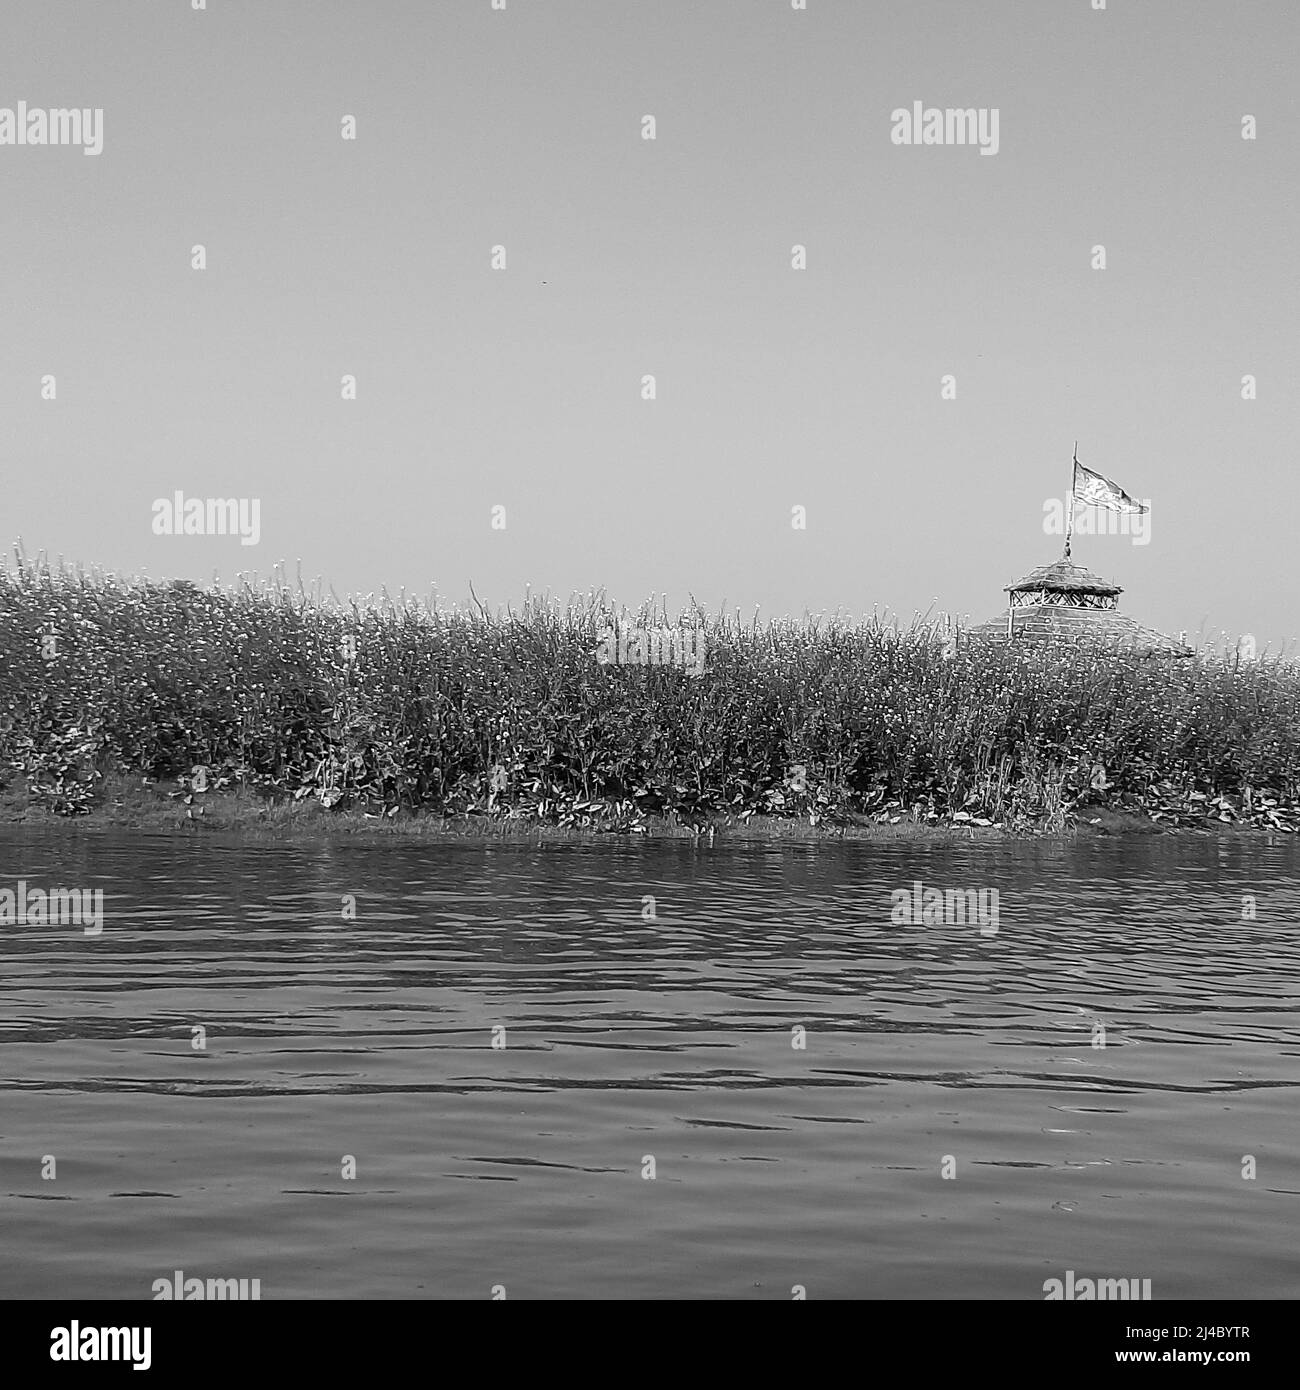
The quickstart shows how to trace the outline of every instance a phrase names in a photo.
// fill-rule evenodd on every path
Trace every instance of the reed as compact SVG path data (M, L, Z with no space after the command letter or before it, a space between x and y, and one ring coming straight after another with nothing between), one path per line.
M695 610L672 620L700 629L707 659L701 677L671 666L601 665L594 655L613 620L646 626L670 621L647 606L618 614L600 594L562 605L532 596L515 612L445 611L411 600L335 602L281 580L222 588L126 579L20 559L15 570L0 570L0 770L68 814L93 805L96 780L110 770L214 789L235 785L340 808L453 813L625 829L652 813L692 822L760 813L838 823L855 818L981 821L1013 826L1058 826L1094 805L1230 819L1270 816L1276 828L1291 829L1300 795L1300 669L1291 661L1160 660L1066 646L1025 651L967 641L951 653L928 622L752 621Z

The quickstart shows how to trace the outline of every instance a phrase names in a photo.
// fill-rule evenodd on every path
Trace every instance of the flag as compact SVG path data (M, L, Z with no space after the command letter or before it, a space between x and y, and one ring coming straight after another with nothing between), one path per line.
M1074 500L1082 504L1100 507L1114 512L1143 514L1150 510L1148 506L1136 500L1112 481L1080 464L1075 460Z

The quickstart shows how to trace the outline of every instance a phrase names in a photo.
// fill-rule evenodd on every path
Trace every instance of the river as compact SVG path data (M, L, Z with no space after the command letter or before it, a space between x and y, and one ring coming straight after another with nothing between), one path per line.
M1153 1298L1300 1298L1300 1000L1300 846L1284 840L1179 837L982 843L241 844L238 840L8 829L0 837L0 887L103 889L103 931L30 920L0 927L0 1296L150 1298L155 1279L259 1278L262 1298L401 1298L862 1297L1043 1299L1045 1281L1066 1276L1150 1278ZM895 891L910 899L914 885L997 891L997 924L891 922Z

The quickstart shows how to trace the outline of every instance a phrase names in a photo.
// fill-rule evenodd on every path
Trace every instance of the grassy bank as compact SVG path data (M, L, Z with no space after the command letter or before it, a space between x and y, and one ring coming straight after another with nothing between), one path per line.
M857 816L835 825L761 814L742 820L721 815L706 822L684 822L672 816L650 815L627 827L554 823L474 814L456 815L422 809L390 815L336 807L327 811L318 800L270 797L238 789L200 793L111 773L97 781L94 794L73 818L53 808L49 799L12 783L0 793L0 829L67 827L88 833L111 831L200 837L216 833L260 840L311 841L325 839L379 843L430 840L527 842L588 840L619 833L648 840L688 840L713 843L719 840L802 841L827 838L880 841L999 838L1006 830L902 818L895 823ZM1148 821L1109 817L1103 834L1156 829Z
M702 674L674 665L649 665L597 660L617 614L597 599L563 608L536 601L506 615L439 613L415 604L327 604L283 587L221 589L93 577L26 563L0 575L0 775L18 815L113 815L103 787L145 782L187 821L226 805L233 818L333 817L337 824L399 821L479 834L526 830L699 833L702 828L787 823L822 832L933 826L1034 831L1143 817L1163 826L1248 825L1291 833L1300 822L1300 671L1293 663L1153 660L1073 648L1022 652L973 642L949 652L927 627L825 622L746 623L696 612L685 616ZM622 615L623 631L661 630L680 621L646 611Z

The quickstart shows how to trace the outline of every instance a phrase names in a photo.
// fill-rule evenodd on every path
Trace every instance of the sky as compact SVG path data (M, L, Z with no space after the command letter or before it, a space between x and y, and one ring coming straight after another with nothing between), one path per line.
M1 143L0 541L125 574L206 581L285 566L347 594L400 590L504 607L531 592L740 609L746 616L950 612L980 622L1005 608L1004 586L1061 554L1061 536L1044 534L1044 504L1069 489L1072 454L1151 505L1149 544L1125 534L1075 537L1074 560L1124 587L1121 612L1175 635L1249 634L1274 649L1300 636L1296 439L1300 438L1300 105L1295 78L1300 8L1293 0L990 0L986 3L747 0L295 0L136 3L6 0L0 107L102 109L102 150ZM915 104L998 112L998 146L896 144L893 112ZM184 497L257 499L260 537L155 534L155 502Z

